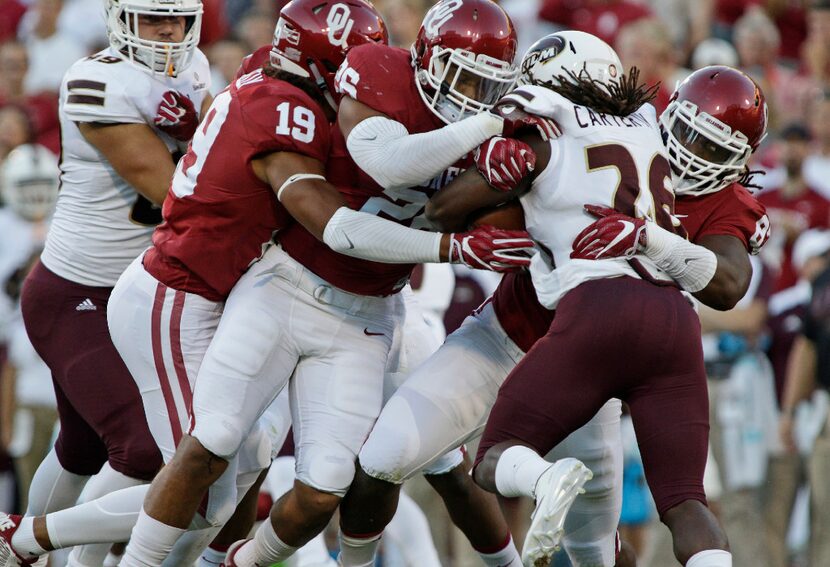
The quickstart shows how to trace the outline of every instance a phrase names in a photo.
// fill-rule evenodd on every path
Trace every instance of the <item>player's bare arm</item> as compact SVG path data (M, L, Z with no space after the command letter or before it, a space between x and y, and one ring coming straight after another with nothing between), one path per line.
M167 193L175 168L170 152L158 135L146 124L126 124L78 123L78 127L86 140L96 148L113 167L118 174L140 194L157 205L162 204Z
M716 256L717 268L712 278L704 289L693 294L698 299L706 305L718 310L731 310L745 294L749 286L752 275L752 269L746 249L742 242L734 236L722 235L709 235L701 238L697 244L709 250Z
M484 210L501 205L516 198L528 190L536 176L547 167L550 159L550 146L536 131L528 131L517 139L529 147L535 155L535 164L532 170L528 171L521 180L517 180L514 188L509 191L497 190L490 184L481 171L485 164L486 156L482 155L477 160L477 168L468 170L439 191L427 202L425 213L427 218L438 230L463 230L470 225L471 216ZM522 160L522 156L516 155L515 160Z
M264 181L269 183L288 212L310 232L337 252L365 259L392 263L463 262L466 253L460 252L458 241L468 237L464 234L438 234L412 229L378 217L350 209L337 189L325 180L323 163L313 158L292 152L275 152L253 162L254 171ZM521 255L513 258L511 253L533 245L525 234L514 231L489 231L480 228L473 238L487 240L490 251L483 248L475 251L475 255L483 259L491 269L503 269L500 263L517 267L528 263Z

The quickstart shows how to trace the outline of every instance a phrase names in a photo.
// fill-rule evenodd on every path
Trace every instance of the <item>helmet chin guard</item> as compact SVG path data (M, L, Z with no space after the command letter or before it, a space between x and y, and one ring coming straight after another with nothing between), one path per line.
M109 44L122 58L155 75L177 76L189 66L199 41L203 9L201 0L107 0L107 25ZM184 17L186 21L185 35L181 42L173 42L144 39L139 36L139 20L140 16L169 17Z

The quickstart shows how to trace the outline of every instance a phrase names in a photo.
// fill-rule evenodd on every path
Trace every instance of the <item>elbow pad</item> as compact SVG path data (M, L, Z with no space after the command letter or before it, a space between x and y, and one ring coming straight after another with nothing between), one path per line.
M356 164L384 188L417 186L434 178L488 139L501 133L503 128L503 118L485 112L439 129L419 134L410 134L402 123L380 116L374 116L364 120L353 128L347 140L347 147Z
M348 256L379 262L411 264L440 262L440 246L442 234L409 228L367 213L352 210L346 207L341 207L332 216L324 229L323 242L335 251Z
M694 244L679 236L660 227L655 222L646 222L646 244L643 251L654 263L668 274L685 290L693 293L703 290L711 281L717 270L717 257L713 252L702 246Z

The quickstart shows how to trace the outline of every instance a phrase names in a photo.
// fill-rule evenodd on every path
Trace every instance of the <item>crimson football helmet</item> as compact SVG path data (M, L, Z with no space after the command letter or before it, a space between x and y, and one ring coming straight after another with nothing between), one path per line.
M513 63L517 47L517 37L513 23L503 9L490 0L441 0L427 12L412 49L412 60L415 68L417 88L427 106L446 123L455 122L467 116L489 109L513 87L518 76L518 68Z
M708 66L695 71L677 87L660 119L672 169L672 174L676 193L683 195L700 195L715 192L738 180L744 175L749 158L766 135L768 109L761 88L744 72L725 66Z
M340 98L334 87L335 75L350 48L367 43L388 43L388 33L383 19L371 3L365 0L293 0L282 8L273 38L270 60L273 66L291 73L314 80L335 110Z

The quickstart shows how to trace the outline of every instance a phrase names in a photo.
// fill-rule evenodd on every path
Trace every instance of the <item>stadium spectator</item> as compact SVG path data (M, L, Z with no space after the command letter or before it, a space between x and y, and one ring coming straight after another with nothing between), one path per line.
M208 51L208 59L211 65L211 94L215 95L225 88L235 77L241 63L248 52L243 44L232 39L222 39L211 46Z
M651 16L651 10L647 7L629 0L544 0L539 13L540 18L563 27L587 32L596 35L613 46L618 33L622 27L631 22Z
M271 43L276 23L275 15L277 12L270 13L266 11L257 9L253 9L245 14L239 21L234 28L235 35L242 43L245 49L246 53L252 53L260 47Z
M645 18L625 25L619 32L615 48L627 70L635 66L641 70L643 83L651 84L660 83L659 93L652 103L657 110L658 115L665 109L677 83L688 75L688 70L678 68L675 59L675 52L667 27L657 18Z
M730 42L722 39L713 37L705 39L697 45L692 53L691 59L692 69L696 70L709 65L726 65L732 67L737 67L739 62L738 53Z
M32 126L27 114L22 107L15 105L8 105L0 109L0 162L2 162L11 151L20 145L31 142L33 138Z
M830 234L825 232L812 234L824 243L820 248L815 248L809 262L803 269L812 286L811 299L804 317L802 331L795 343L789 365L780 425L782 441L791 451L796 451L793 424L797 403L807 399L817 390L830 390L830 263L827 258L830 251ZM830 493L827 489L827 479L830 474L830 426L826 418L814 445L807 466L807 475L811 486L810 503L810 565L818 566L830 564Z
M809 131L802 125L795 124L787 127L780 133L780 162L787 176L779 188L759 194L758 199L767 209L774 230L768 248L777 252L778 256L775 260L777 271L777 279L773 291L780 291L796 284L797 276L792 264L792 256L793 244L800 234L809 228L827 228L830 224L830 203L816 191L807 185L802 174L802 168L804 161L809 154L811 140Z
M31 123L36 141L45 146L57 154L60 145L57 105L57 94L45 92L33 94L26 93L24 89L24 83L28 70L28 55L25 45L17 41L10 41L0 45L0 108L9 104L16 104L25 110Z
M830 200L830 90L823 90L808 108L810 119L809 123L814 142L811 154L806 158L803 168L803 174L807 184L823 195L826 199Z
M804 110L810 97L814 94L814 83L807 78L798 76L796 72L781 63L778 58L781 45L781 35L773 22L766 13L760 10L749 10L735 22L733 37L740 59L740 67L757 81L764 91L771 110L771 126L806 120Z
M35 93L43 91L57 92L65 72L74 62L88 54L85 48L77 43L74 39L58 29L57 24L64 0L36 0L21 24L19 35L27 47L29 59L29 72L26 77L24 84L27 93Z
M690 2L683 0L647 0L646 3L654 13L667 27L678 57L677 61L685 61L690 51L710 36L715 0L699 0L695 2ZM714 63L707 64L723 64L722 62Z
M390 45L408 48L414 43L424 17L425 13L432 3L428 0L391 0L386 2L384 15L389 29Z
M830 0L814 0L808 13L807 21L808 25L808 33L801 49L801 56L806 71L820 86L825 87L830 83Z
M0 42L4 42L16 37L19 23L26 11L26 5L18 0L0 0Z

